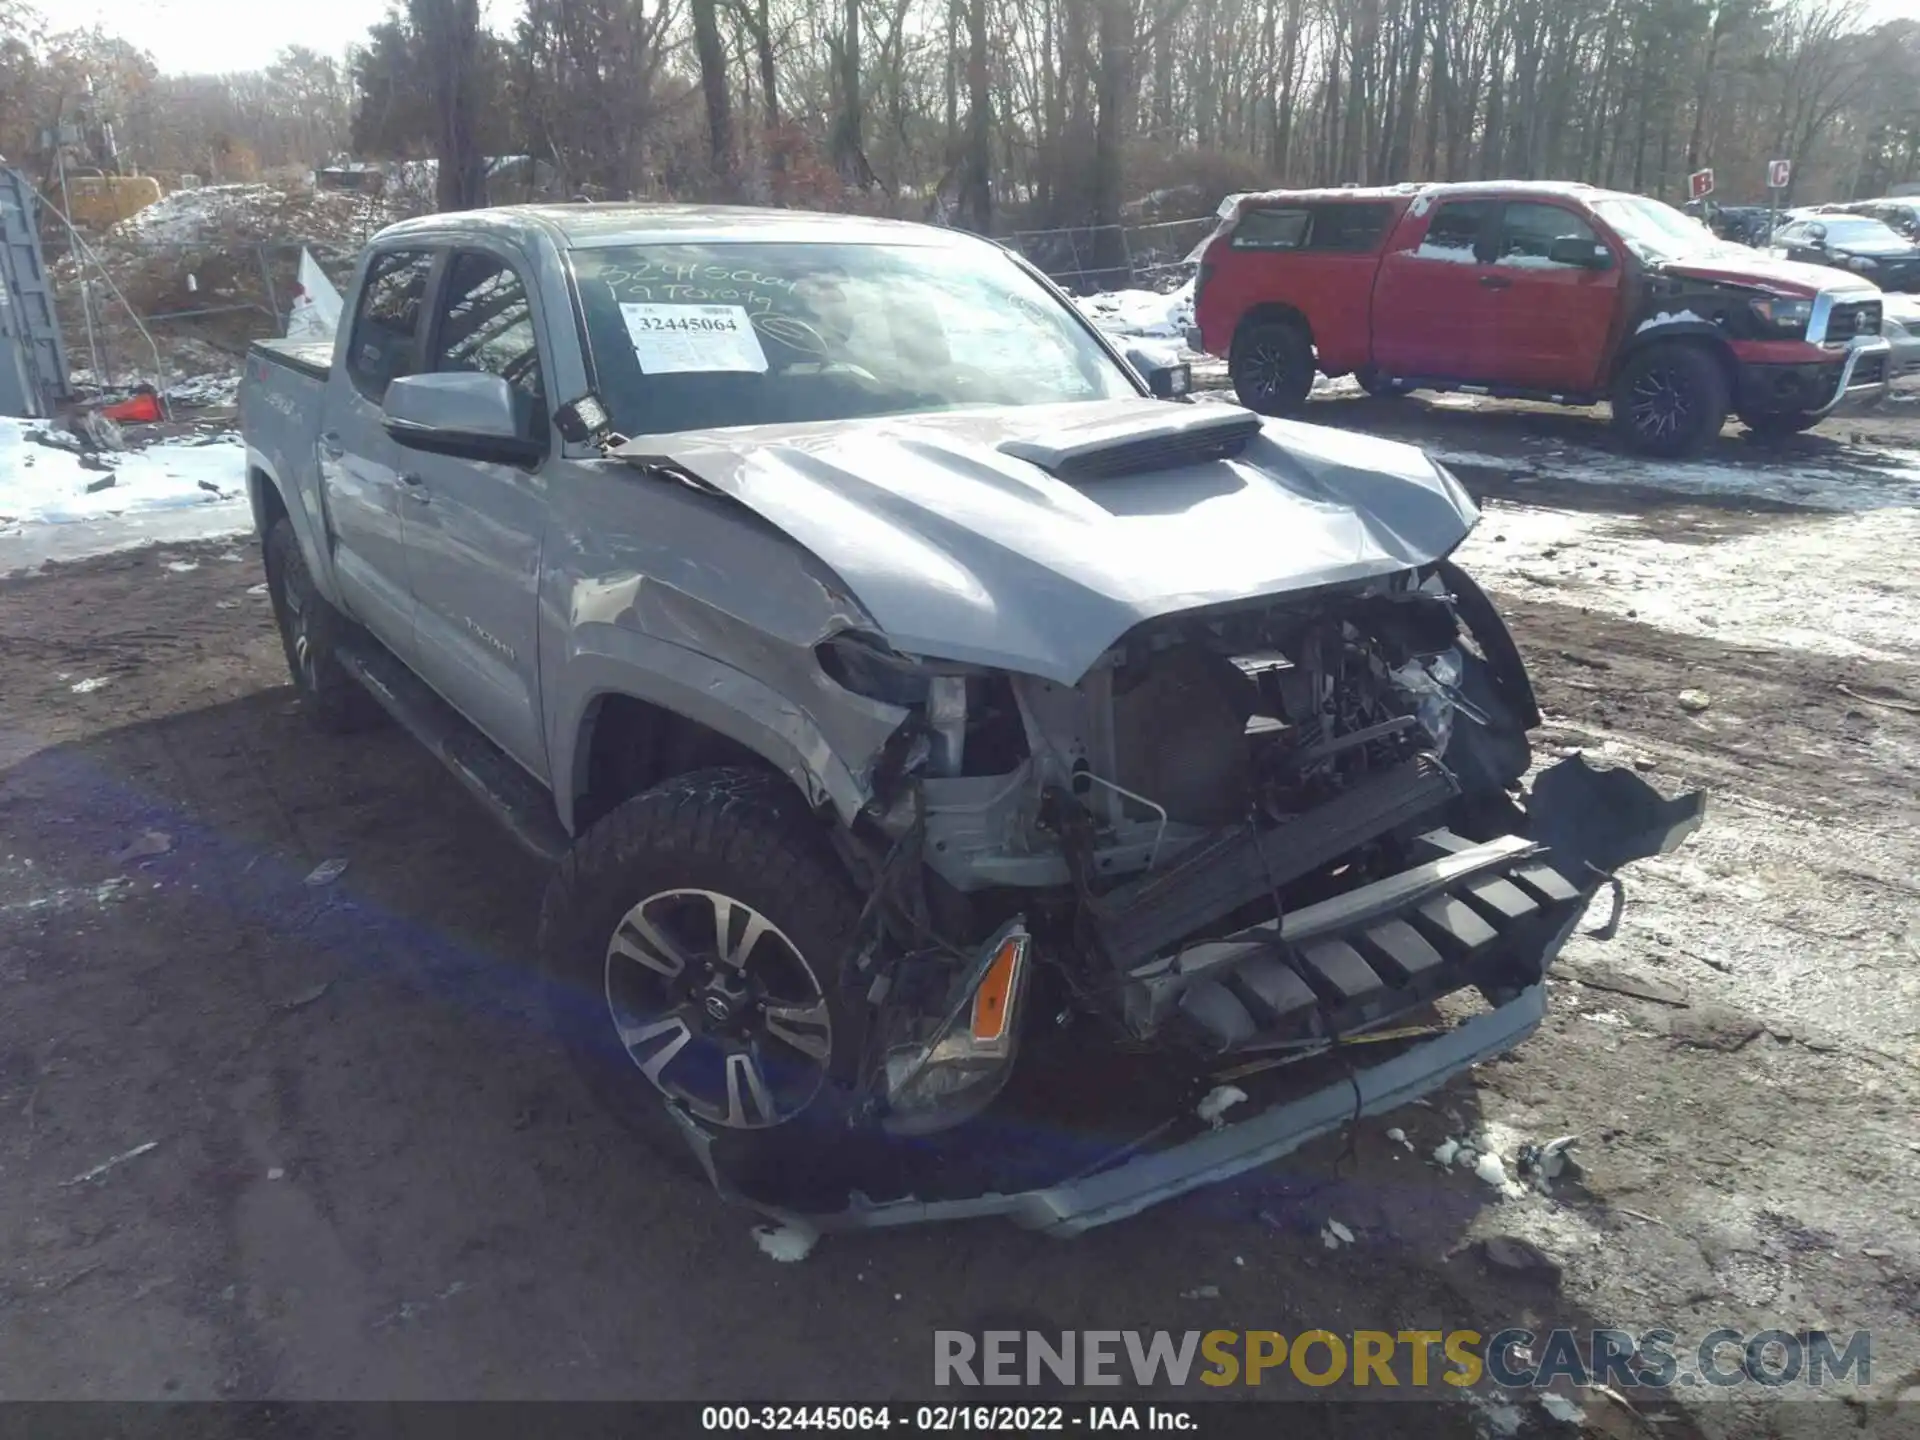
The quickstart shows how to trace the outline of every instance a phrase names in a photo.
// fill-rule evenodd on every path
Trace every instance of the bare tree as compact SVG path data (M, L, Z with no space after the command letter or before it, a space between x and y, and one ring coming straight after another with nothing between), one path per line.
M729 83L725 54L720 35L715 0L689 0L708 130L711 168L716 177L727 181L734 175Z
M411 23L419 37L426 62L429 95L434 114L434 146L437 162L436 202L443 212L477 207L486 203L486 162L479 141L481 56L478 0L408 0Z

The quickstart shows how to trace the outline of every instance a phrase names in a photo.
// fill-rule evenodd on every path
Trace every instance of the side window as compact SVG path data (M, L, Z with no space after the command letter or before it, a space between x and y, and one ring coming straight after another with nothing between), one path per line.
M1563 207L1533 202L1512 202L1505 206L1496 263L1535 267L1554 265L1548 257L1553 243L1558 239L1575 238L1596 245L1600 243L1597 234L1581 216Z
M374 403L380 404L390 381L419 370L419 328L422 306L434 258L431 250L385 252L375 257L368 270L353 323L352 337L347 357L348 374L355 386Z
M1424 238L1414 253L1422 258L1473 264L1481 259L1477 249L1485 225L1491 216L1495 202L1483 200L1445 202L1437 207Z
M526 288L510 265L493 256L477 252L461 252L455 256L442 289L442 308L435 327L431 369L438 372L476 371L499 375L513 387L519 428L523 437L545 442L549 423L535 330Z
M1311 216L1306 210L1267 210L1255 209L1243 214L1231 234L1230 246L1237 249L1287 250L1300 248L1305 241Z
M1391 214L1391 207L1384 204L1342 202L1322 205L1315 208L1311 232L1307 246L1309 250L1354 253L1370 252L1378 244Z

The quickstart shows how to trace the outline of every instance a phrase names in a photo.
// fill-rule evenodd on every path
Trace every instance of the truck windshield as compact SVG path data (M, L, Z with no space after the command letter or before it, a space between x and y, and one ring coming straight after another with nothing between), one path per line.
M617 429L630 436L704 428L849 419L984 405L1030 405L1126 397L1140 391L1073 313L1034 283L1011 259L973 246L719 242L581 249L571 257L599 392Z
M1595 199L1591 206L1640 260L1648 263L1739 251L1744 248L1717 240L1708 230L1669 205L1642 197L1615 197Z

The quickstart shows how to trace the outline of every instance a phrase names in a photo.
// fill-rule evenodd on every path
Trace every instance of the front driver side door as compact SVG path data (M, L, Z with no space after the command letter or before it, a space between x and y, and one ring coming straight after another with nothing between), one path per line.
M527 467L408 451L402 486L414 600L416 672L537 779L548 778L538 676L538 591L546 513L545 482L538 465ZM427 345L426 371L480 371L501 375L513 388L521 435L550 445L550 420L541 354L541 317L528 287L509 257L479 250L454 253L440 285Z
M1496 378L1510 385L1552 392L1589 393L1600 384L1602 360L1609 354L1608 338L1618 311L1621 260L1580 213L1559 204L1527 200L1505 204L1493 268L1511 283L1497 293L1497 350L1501 364ZM1550 251L1556 240L1575 239L1607 257L1605 269L1552 261Z
M412 658L413 618L400 475L410 457L385 432L381 407L388 382L419 370L429 282L438 255L429 247L377 252L368 262L348 334L348 344L329 376L318 456L336 577L348 612L388 648L404 658Z
M1486 381L1495 377L1496 291L1511 282L1488 263L1498 201L1464 198L1436 205L1424 229L1403 225L1390 242L1393 247L1382 257L1372 301L1372 353L1375 369L1389 377Z

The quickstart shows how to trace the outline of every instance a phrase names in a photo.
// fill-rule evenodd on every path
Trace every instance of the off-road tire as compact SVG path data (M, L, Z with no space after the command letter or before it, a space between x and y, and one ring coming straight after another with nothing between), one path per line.
M860 906L852 884L791 780L769 771L730 767L684 773L621 804L582 835L552 877L543 900L538 946L552 1022L596 1100L671 1167L688 1176L705 1177L680 1123L669 1112L667 1098L641 1070L614 1030L607 976L609 940L630 910L649 896L680 889L711 890L750 907L775 925L814 972L831 1015L831 1052L824 1081L805 1111L766 1129L712 1127L714 1161L728 1182L754 1199L804 1209L845 1205L848 1150L873 1141L852 1110L865 1041L865 988L848 984Z
M1730 409L1729 380L1718 358L1701 345L1678 343L1653 344L1631 356L1616 377L1612 394L1613 424L1628 446L1639 453L1664 458L1682 458L1700 453L1719 435Z
M385 713L340 663L336 651L350 624L316 589L289 519L282 514L270 526L263 549L270 601L291 677L307 715L317 727L330 733L351 733L379 723Z
M1828 417L1808 412L1779 412L1743 413L1739 417L1743 425L1757 437L1768 439L1782 438L1811 430Z
M1248 408L1265 415L1295 414L1303 408L1311 391L1317 367L1313 347L1305 329L1292 321L1262 321L1246 327L1236 335L1228 367L1239 401Z

